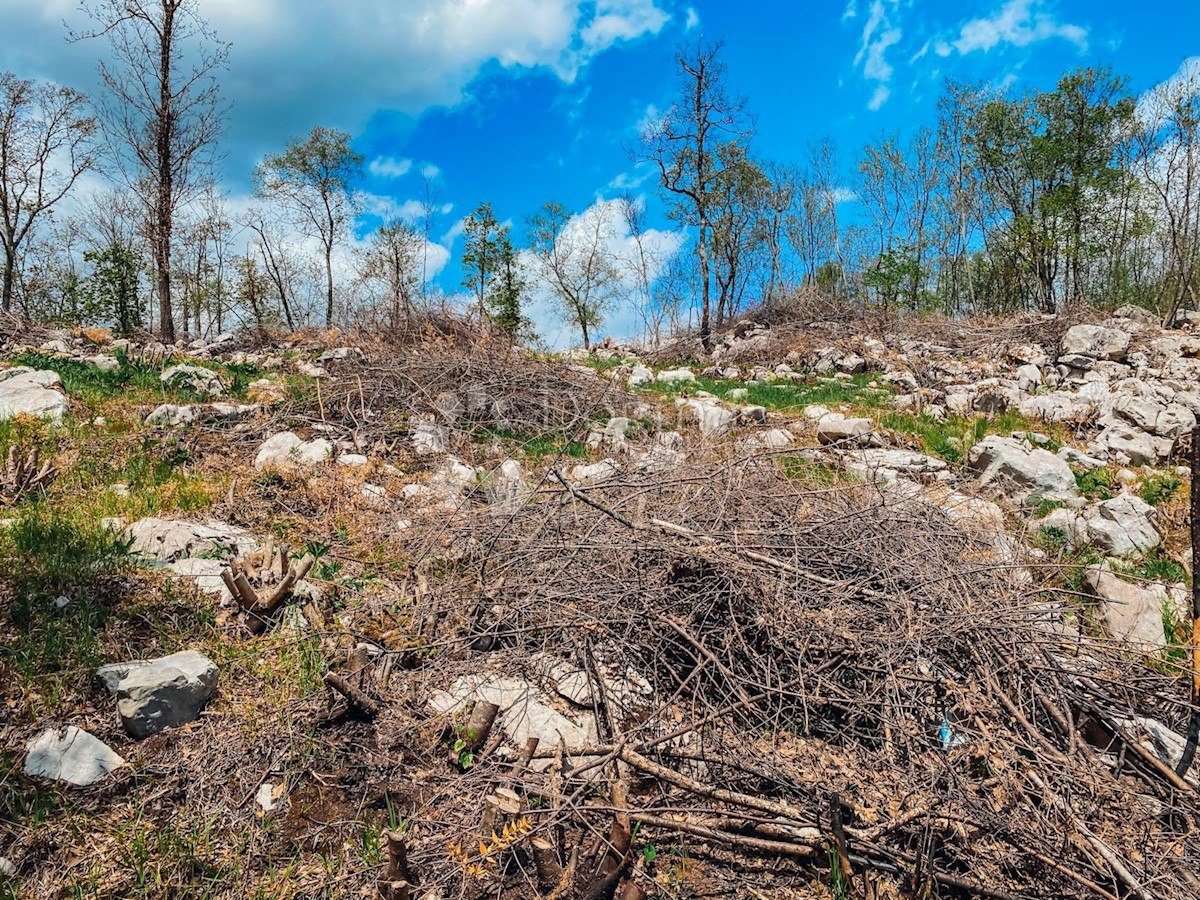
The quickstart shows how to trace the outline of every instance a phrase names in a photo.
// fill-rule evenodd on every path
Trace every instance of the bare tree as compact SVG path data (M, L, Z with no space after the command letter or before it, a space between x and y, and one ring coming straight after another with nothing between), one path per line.
M656 344L660 341L662 326L668 311L665 305L657 302L652 287L662 265L661 256L647 233L645 204L627 194L618 199L617 206L621 220L628 234L628 251L622 258L621 263L634 287L629 299L642 322L644 336Z
M401 321L411 324L413 308L413 295L421 280L424 263L419 257L425 243L420 232L406 223L388 222L375 232L364 259L363 276L368 280L380 283L384 286L388 297L392 327L398 327Z
M277 199L294 214L297 223L306 233L320 241L323 250L326 280L326 300L325 325L332 326L334 309L334 278L332 260L334 246L345 234L354 213L354 190L361 177L363 157L350 148L350 134L316 126L305 140L291 139L283 153L267 157L256 169L254 175L256 191L260 196Z
M81 175L94 166L92 140L96 130L95 120L84 114L85 96L70 88L18 78L10 73L1 73L0 78L0 240L4 252L3 269L0 278L0 309L11 311L15 278L21 249L37 222L68 193Z
M711 349L711 281L710 248L712 195L720 169L716 153L718 147L730 141L748 138L751 130L744 99L730 94L726 82L726 69L720 57L722 44L705 45L702 40L693 47L684 47L676 52L677 73L680 81L680 94L675 104L663 115L650 122L641 134L641 145L634 155L638 161L648 161L657 166L661 191L677 202L672 214L676 219L698 229L696 253L699 267L701 299L700 338L706 350Z
M569 321L580 330L584 348L589 350L592 333L603 323L605 311L614 299L614 290L619 274L613 249L613 204L600 202L578 217L557 203L550 202L527 220L530 249L538 264L538 276L554 295Z
M245 218L245 225L257 236L248 251L253 249L255 243L262 260L264 270L272 285L279 302L283 316L288 328L294 330L297 324L295 309L295 283L299 275L299 267L289 246L277 227L262 209L252 207Z
M1138 137L1139 151L1136 158L1142 179L1157 200L1164 234L1166 271L1162 280L1166 311L1164 321L1172 324L1184 301L1189 300L1194 309L1200 309L1200 65L1193 64L1182 72L1179 77L1158 86L1139 105L1138 114L1142 124Z
M216 72L224 67L230 45L218 41L199 11L199 0L95 0L80 5L97 25L92 31L72 35L73 39L106 36L111 50L111 62L100 62L100 75L112 99L102 110L102 118L117 160L128 184L139 192L147 207L149 245L156 278L161 338L168 343L176 339L171 294L172 245L176 210L203 185L205 170L212 164L226 109L220 98Z

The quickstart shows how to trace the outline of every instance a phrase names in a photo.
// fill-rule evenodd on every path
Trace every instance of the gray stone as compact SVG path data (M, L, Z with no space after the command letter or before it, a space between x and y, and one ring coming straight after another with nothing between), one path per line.
M241 556L254 551L258 543L243 529L216 521L203 523L148 517L133 523L126 531L133 552L143 554L161 564L199 555Z
M1120 463L1131 465L1154 465L1168 457L1173 449L1173 441L1151 435L1143 431L1121 423L1114 423L1102 431L1097 437L1094 444L1098 451L1105 453ZM1091 444L1088 451L1093 453Z
M154 426L177 427L193 424L196 419L194 407L169 404L162 404L147 416L145 423Z
M1060 351L1064 354L1077 354L1114 361L1121 361L1127 356L1130 340L1129 334L1116 328L1094 325L1077 325L1070 328L1063 337Z
M214 397L223 395L225 390L220 378L215 371L203 367L191 364L179 364L171 367L163 371L160 377L161 384L185 388L204 397Z
M1167 645L1163 624L1163 608L1168 599L1165 590L1143 588L1123 580L1109 570L1099 567L1091 567L1084 573L1084 588L1098 600L1098 612L1101 623L1109 637L1129 643L1149 652L1162 651Z
M694 382L696 378L693 372L687 368L680 368L673 370L665 370L659 373L656 380L660 383Z
M869 442L874 431L873 423L870 419L860 418L848 418L840 413L828 413L819 420L817 426L817 436L818 442L824 445L847 442L861 444Z
M1156 515L1155 508L1134 495L1123 494L1115 498L1103 501L1090 508L1084 515L1088 538L1092 545L1110 555L1120 557L1130 557L1143 554L1160 545L1163 539L1152 523Z
M227 565L225 560L186 557L168 563L163 567L164 571L172 574L175 580L192 585L200 592L217 597L222 606L232 603L233 598L220 575Z
M7 420L18 414L25 414L56 422L60 421L68 408L67 398L63 394L53 388L61 386L61 380L55 372L17 367L0 371L0 420Z
M707 438L721 437L730 431L736 423L736 413L722 407L716 401L700 398L676 399L676 406L684 420L690 419L696 422L702 435Z
M98 781L110 772L126 763L124 759L96 737L74 726L67 726L64 730L48 729L29 742L23 771L28 775L62 781L74 786L88 786Z
M315 466L329 461L333 454L333 446L328 440L321 438L305 441L292 432L282 432L267 439L259 448L254 463L255 470L274 469L282 469L297 466Z
M323 352L318 359L318 363L323 363L348 360L349 359L361 360L365 358L363 351L357 348L349 347L340 347L338 348L330 349Z
M415 451L420 456L444 455L450 451L451 433L448 427L428 420L412 419L409 423L409 435Z
M118 713L124 728L131 736L141 739L170 728L188 724L196 719L215 691L218 678L218 667L199 652L188 650L153 660L106 665L97 670L97 675L117 700Z
M649 368L643 365L635 365L628 378L627 383L630 388L636 388L653 382L655 378L653 371Z
M434 711L445 716L464 713L470 703L481 700L496 704L500 709L496 722L514 747L523 747L530 737L537 737L541 746L556 747L561 742L568 752L595 745L598 736L594 716L577 710L569 717L553 707L548 696L527 680L494 674L459 678L448 690L434 692L429 704ZM551 762L546 760L535 764L544 768Z
M972 447L968 455L968 465L978 473L981 486L998 487L1019 502L1035 502L1042 499L1059 500L1076 500L1079 495L1073 472L1064 461L1045 450L1031 448L1011 439L993 435L986 437Z

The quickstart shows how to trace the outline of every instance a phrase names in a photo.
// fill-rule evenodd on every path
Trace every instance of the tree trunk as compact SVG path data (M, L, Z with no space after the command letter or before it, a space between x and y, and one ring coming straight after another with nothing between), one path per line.
M172 139L175 124L172 91L172 48L175 5L163 2L163 18L160 44L159 75L159 105L156 111L157 139L156 145L158 169L155 202L155 219L153 255L157 273L161 340L167 345L175 342L175 334L170 279L171 272L170 253L172 230Z
M698 252L700 264L702 284L701 288L702 298L700 337L703 349L707 352L711 352L712 346L711 334L710 279L706 224L702 218L699 233Z
M332 244L326 244L325 251L325 263L327 282L327 300L325 322L327 328L332 327L332 323L334 307L334 292L332 266L331 258L332 254Z
M2 300L0 306L4 313L10 313L14 289L15 271L15 252L10 248L6 247L3 267L2 286Z

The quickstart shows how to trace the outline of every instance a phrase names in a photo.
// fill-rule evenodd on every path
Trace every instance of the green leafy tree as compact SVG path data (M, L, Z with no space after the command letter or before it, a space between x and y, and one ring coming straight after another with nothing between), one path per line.
M509 231L506 227L501 229L497 240L495 257L496 275L493 279L486 298L489 316L496 327L510 338L515 340L527 336L531 330L531 323L522 313L523 299L527 289L527 281L517 254L509 237Z
M332 259L335 246L345 234L354 213L354 191L362 176L363 157L350 148L350 135L343 132L316 126L304 140L292 138L283 153L267 157L254 172L256 194L277 200L292 212L298 226L310 236L319 240L323 249L326 286L325 325L333 325L335 287Z
M462 286L473 296L482 327L488 308L488 299L500 268L501 236L506 230L501 228L494 215L490 203L484 202L464 219L465 244L461 260L463 275Z
M87 251L84 255L85 262L90 263L93 269L85 278L81 288L89 318L112 322L118 333L125 335L133 334L144 326L139 299L139 291L142 263L138 254L130 248L114 244L102 251Z

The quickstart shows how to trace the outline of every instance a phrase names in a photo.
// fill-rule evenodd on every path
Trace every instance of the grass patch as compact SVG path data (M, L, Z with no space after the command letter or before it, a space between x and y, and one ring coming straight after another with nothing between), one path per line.
M830 465L811 461L795 456L785 456L778 459L786 477L807 483L823 486L832 486L845 483L854 479Z
M780 411L798 411L811 404L828 405L848 405L872 409L884 409L890 407L893 395L892 390L868 387L872 377L868 375L859 375L849 379L815 378L800 382L749 382L699 377L693 382L652 383L643 387L643 391L676 396L691 396L701 390L726 400L731 390L746 389L747 395L742 402Z
M1095 469L1087 471L1076 472L1075 479L1080 493L1092 500L1108 500L1113 498L1117 491L1117 480L1115 475L1110 469Z
M475 431L475 440L498 440L511 446L525 455L535 459L562 457L584 459L588 458L588 448L584 443L569 440L564 436L551 433L539 434L516 433L506 429L488 428L480 428Z
M1183 484L1182 479L1170 474L1153 474L1144 480L1140 489L1140 494L1143 500L1153 506L1158 506L1172 500Z
M962 462L971 447L989 435L1008 435L1015 431L1029 430L1030 422L1014 410L1010 410L992 417L979 417L969 418L951 415L939 421L927 415L896 411L888 412L880 418L879 423L882 427L917 438L927 454L952 462Z
M9 357L13 365L57 372L69 398L80 400L90 408L102 406L105 402L120 398L130 404L188 403L203 402L210 399L177 384L164 385L161 381L163 366L131 361L121 352L115 357L119 365L115 370L105 371L83 361L30 352ZM260 376L259 369L249 365L206 365L189 359L187 364L210 369L221 376L229 395L236 398L244 397L250 382ZM180 361L168 361L168 367Z
M62 691L64 676L93 668L104 661L100 648L100 637L123 585L122 576L134 567L128 541L74 510L69 512L40 503L25 508L0 533L0 581L6 586L7 602L0 605L0 618L6 636L0 644L0 655L30 677L43 678L42 698L53 707Z

